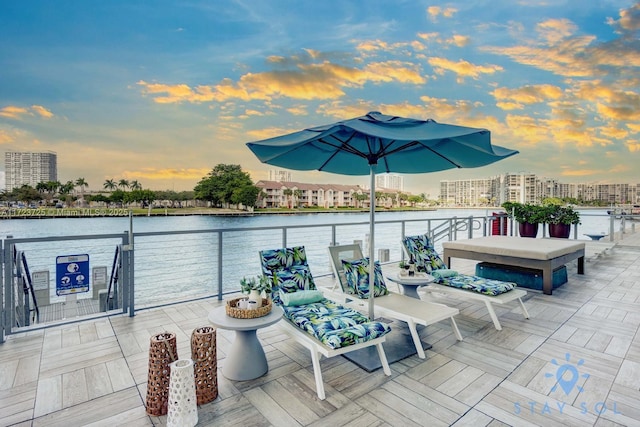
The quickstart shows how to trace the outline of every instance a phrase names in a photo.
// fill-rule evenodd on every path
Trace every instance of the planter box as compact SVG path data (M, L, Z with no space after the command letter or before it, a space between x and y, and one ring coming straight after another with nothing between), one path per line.
M540 270L514 266L481 262L476 265L476 275L481 277L504 281L516 282L519 287L538 290L542 290L543 286L542 271ZM553 271L553 289L558 287L567 282L567 273L566 266L561 266Z

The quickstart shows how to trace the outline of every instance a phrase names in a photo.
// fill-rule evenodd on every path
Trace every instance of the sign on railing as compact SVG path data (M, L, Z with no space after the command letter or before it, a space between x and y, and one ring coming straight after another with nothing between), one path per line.
M80 255L74 255L60 256L56 257L56 293L58 296L63 295L67 295L89 291L89 284L90 280L89 269L89 254L82 254Z

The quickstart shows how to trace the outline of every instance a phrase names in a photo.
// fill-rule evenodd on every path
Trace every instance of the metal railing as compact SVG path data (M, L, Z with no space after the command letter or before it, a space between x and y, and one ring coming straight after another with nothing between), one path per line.
M73 322L89 317L123 314L134 316L137 310L212 297L222 299L225 294L238 292L241 277L261 274L257 251L304 244L315 278L332 275L327 246L343 243L362 242L367 253L369 222L363 221L346 223L172 231L162 231L93 235L30 238L8 237L2 241L3 284L0 288L2 307L0 342L8 335L26 330ZM435 243L436 250L441 251L442 242L491 235L494 216L479 216L376 221L376 250L388 251L388 262L397 262L404 257L400 242L403 236L427 233ZM60 255L74 255L87 253L92 264L109 272L100 291L92 282L93 291L74 294L59 294L56 259ZM50 298L36 297L33 287L25 289L21 272L29 267L31 273L56 272L48 275L47 290L39 290ZM18 266L13 254L16 250L28 255L29 265ZM508 220L507 235L517 235L517 224ZM37 317L18 313L29 313L37 303L40 312ZM573 238L577 239L579 226L574 226ZM612 239L614 223L612 216L610 233ZM32 306L24 305L31 300ZM21 298L19 292L26 292Z

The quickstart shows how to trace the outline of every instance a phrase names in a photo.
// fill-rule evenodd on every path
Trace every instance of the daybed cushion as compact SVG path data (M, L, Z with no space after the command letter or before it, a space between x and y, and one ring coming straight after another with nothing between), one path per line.
M342 264L344 269L347 286L347 293L365 299L369 297L370 290L369 287L369 258L364 258L355 260L342 260ZM374 297L388 295L388 291L382 274L380 262L376 261L374 265Z
M327 299L317 302L299 306L283 306L285 317L300 329L308 333L330 348L335 349L371 340L382 336L390 332L389 326L381 322L369 322L367 317L350 308L346 308Z
M499 255L540 260L548 260L583 249L585 249L585 243L567 239L545 238L532 239L528 238L505 236L488 236L465 240L460 240L442 243L444 248Z

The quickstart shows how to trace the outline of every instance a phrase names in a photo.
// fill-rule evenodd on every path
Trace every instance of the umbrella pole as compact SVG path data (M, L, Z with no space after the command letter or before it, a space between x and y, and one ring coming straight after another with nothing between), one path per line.
M375 221L375 173L376 165L371 163L370 168L370 220L369 243L369 298L368 303L369 319L374 321L374 300L375 268L375 241L374 237Z

